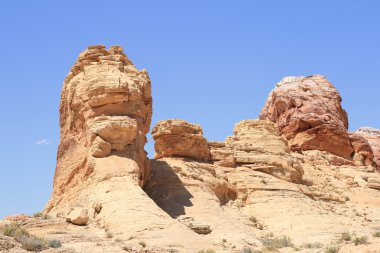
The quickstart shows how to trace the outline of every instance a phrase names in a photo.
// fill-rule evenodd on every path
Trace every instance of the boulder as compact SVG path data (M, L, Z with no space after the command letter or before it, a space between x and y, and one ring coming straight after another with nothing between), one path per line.
M75 225L80 225L80 226L84 225L88 225L87 224L89 220L88 210L83 208L78 207L69 213L70 214L66 217L66 221L71 223Z
M269 96L259 118L269 120L277 124L280 134L287 139L290 149L294 151L311 150L316 150L327 151L331 153L347 159L351 159L354 151L349 138L348 127L348 119L347 112L342 108L341 103L342 99L339 93L333 85L323 76L315 75L317 76L299 77L286 77L279 82Z
M207 140L203 136L202 129L200 125L189 123L183 120L175 119L171 120L166 120L158 122L154 127L152 131L152 135L155 142L155 159L166 157L183 157L203 161L208 161L210 158L210 152Z

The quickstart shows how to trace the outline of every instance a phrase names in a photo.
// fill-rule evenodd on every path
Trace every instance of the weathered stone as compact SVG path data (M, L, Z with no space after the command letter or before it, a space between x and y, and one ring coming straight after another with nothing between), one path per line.
M103 140L101 137L97 136L91 145L91 152L94 157L105 157L111 153L111 144Z
M353 158L355 162L359 165L363 165L370 166L374 163L373 158L374 160L374 155L371 147L366 139L358 134L352 133L349 134L350 140L355 152L355 154Z
M89 220L88 210L83 208L77 207L69 213L70 214L66 217L66 221L71 223L75 225L87 225L87 224Z
M260 116L261 119L267 119L277 124L281 134L287 139L290 149L294 151L309 150L320 150L329 152L347 159L351 159L354 151L351 145L348 132L348 119L346 111L342 108L341 103L342 100L340 94L330 82L322 76L310 76L308 77L286 77L277 84L275 89L270 94Z
M207 140L203 136L201 125L192 124L182 120L174 119L176 120L166 120L158 122L154 127L152 131L152 135L155 142L155 157L156 159L164 157L185 157L192 158L197 160L206 161L210 159L210 153Z
M380 130L372 128L364 127L362 128L361 128L355 133L366 139L371 147L374 155L374 159L373 159L379 170L380 170Z
M287 181L298 183L302 181L303 170L297 160L290 156L290 151L285 140L280 136L274 123L263 120L245 120L236 124L234 130L234 136L227 137L224 146L221 144L211 144L211 151L212 157L216 159L214 164L222 166L226 164L229 166L244 166L248 168L270 174ZM222 157L220 150L227 156ZM233 161L230 163L230 153Z

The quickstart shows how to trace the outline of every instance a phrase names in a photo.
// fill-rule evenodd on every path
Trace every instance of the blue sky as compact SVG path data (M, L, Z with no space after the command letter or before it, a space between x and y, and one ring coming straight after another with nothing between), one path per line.
M154 107L153 124L161 119L180 118L203 125L205 136L210 140L222 140L232 133L233 124L246 118L257 118L270 90L283 76L323 74L339 89L343 98L343 105L349 114L350 129L355 130L362 125L380 128L379 106L380 32L380 1L280 0L244 1L202 0L180 1L176 0L108 1L87 0L77 1L23 1L0 1L0 39L1 53L0 70L1 78L0 107L1 122L0 127L1 146L0 151L0 218L6 215L20 213L32 214L42 209L51 192L59 140L58 109L62 82L79 53L91 44L122 45L137 67L148 69L152 80ZM150 137L147 146L148 154L153 155L153 143Z

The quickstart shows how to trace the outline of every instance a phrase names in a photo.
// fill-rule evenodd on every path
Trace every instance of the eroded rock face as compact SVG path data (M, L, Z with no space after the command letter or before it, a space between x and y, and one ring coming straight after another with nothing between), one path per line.
M234 132L234 136L227 137L226 142L226 146L232 150L233 154L233 158L236 166L243 166L270 174L281 179L297 183L301 182L303 173L303 169L297 161L290 156L290 151L284 139L280 137L277 128L272 122L264 120L243 120L235 125Z
M348 131L348 119L346 111L342 108L341 103L342 99L339 93L331 83L327 79L322 76L310 76L308 77L286 77L277 84L275 89L271 92L263 109L260 118L269 120L276 123L280 132L288 141L290 149L294 151L309 150L317 150L326 151L350 160L353 156L354 150L351 144Z
M68 196L67 191L76 187L80 189L86 180L93 174L96 163L95 158L102 158L116 154L123 156L135 162L137 166L131 171L139 185L143 185L149 174L148 162L144 148L146 141L146 135L149 130L152 112L151 86L149 76L145 70L138 71L124 53L122 47L114 46L108 50L102 45L90 47L81 53L64 82L61 95L60 114L60 139L54 183L54 188L52 196L46 208L49 211L60 206L74 196Z
M51 217L67 218L68 222L79 225L99 226L108 230L112 235L133 245L140 241L151 242L151 247L162 248L169 247L172 242L181 241L180 247L196 252L212 245L189 229L175 221L154 203L142 189L150 175L150 168L144 147L147 140L145 135L149 132L152 112L151 84L146 70L138 71L119 47L115 46L107 50L104 46L91 46L80 55L63 84L60 108L60 142L52 196L44 210Z
M185 157L192 158L197 160L206 161L210 159L210 153L207 140L203 136L203 132L200 125L189 123L183 120L173 119L175 120L166 120L158 122L154 127L152 131L152 135L155 142L155 159L166 157Z
M377 165L378 170L380 167L380 130L372 128L364 127L362 128L361 128L355 133L367 140L372 149L374 156L374 161Z
M354 133L350 133L349 135L352 146L354 148L355 154L353 158L357 165L361 165L372 166L374 162L373 159L374 159L374 155L371 147L366 139L358 134Z
M298 183L302 182L303 169L299 162L293 158L285 140L280 136L275 123L265 120L243 120L235 125L233 132L235 136L230 136L226 138L225 142L209 142L209 146L211 154L211 161L216 165L226 167L237 167L241 166L266 173L287 181Z

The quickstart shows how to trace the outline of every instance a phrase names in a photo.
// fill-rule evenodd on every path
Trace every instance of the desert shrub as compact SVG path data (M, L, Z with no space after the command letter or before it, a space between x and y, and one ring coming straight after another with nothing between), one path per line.
M48 247L53 248L59 248L63 245L62 244L59 240L53 239L54 240L49 240L48 243Z
M325 253L338 253L339 249L337 246L330 246L326 248L324 252Z
M342 233L341 236L341 240L344 241L351 241L352 240L351 235L350 233L346 232L344 233Z
M368 237L366 236L361 236L359 237L355 237L354 242L356 246L359 245L366 244L368 240Z
M262 242L265 247L269 250L273 250L288 247L293 247L294 249L294 245L289 237L285 236L281 237L271 238L266 238L262 239Z
M31 236L26 236L24 235L19 238L18 239L22 246L22 248L28 251L42 251L45 247L45 241L42 239L37 237Z
M198 253L215 253L215 251L211 250L202 250L200 251L196 252Z
M7 225L3 228L3 234L6 236L13 237L17 240L22 236L29 236L29 233L23 228L22 228L18 225L14 223Z
M107 238L113 238L113 234L111 232L107 231L106 234Z
M250 216L249 219L249 221L253 223L257 223L258 221L256 217L252 216Z
M380 237L380 231L376 231L373 235L373 237Z
M320 243L309 243L305 244L301 247L311 249L317 248L321 248L324 246Z
M262 251L260 250L255 250L251 248L245 247L247 248L243 248L240 252L241 253L262 253Z
M147 246L145 242L144 241L140 241L139 244L144 248Z

